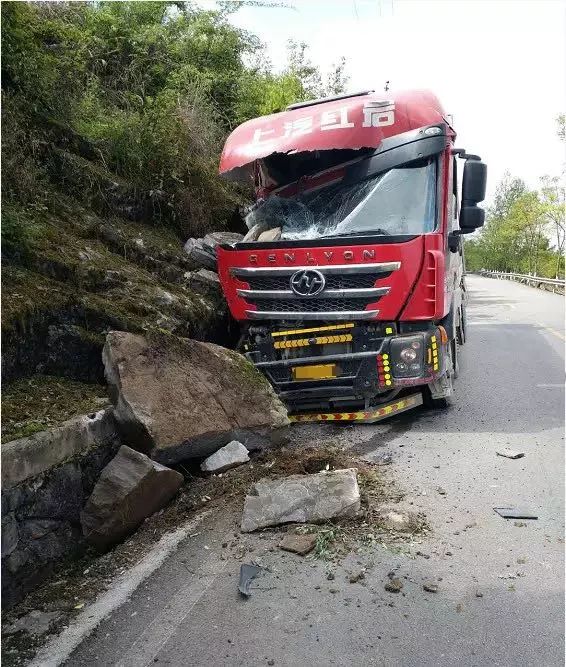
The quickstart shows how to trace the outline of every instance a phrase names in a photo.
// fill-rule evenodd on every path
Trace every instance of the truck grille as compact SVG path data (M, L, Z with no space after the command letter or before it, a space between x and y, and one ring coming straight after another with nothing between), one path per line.
M384 262L382 263L317 266L231 268L231 272L234 277L246 283L246 287L237 289L237 293L257 309L245 311L250 319L272 319L287 320L292 319L313 320L372 319L380 312L376 310L366 310L367 306L375 303L391 289L386 285L376 286L376 282L388 277L401 266L400 262ZM291 288L291 278L295 273L314 270L324 276L324 288L320 293L309 296L298 294Z

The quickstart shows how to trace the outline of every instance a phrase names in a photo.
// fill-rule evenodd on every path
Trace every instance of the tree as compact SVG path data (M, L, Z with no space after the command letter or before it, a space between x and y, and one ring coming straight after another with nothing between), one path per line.
M559 177L544 176L541 180L542 184L541 193L542 201L544 208L544 214L552 231L556 252L556 263L555 278L560 277L563 262L566 237L566 213L565 188Z

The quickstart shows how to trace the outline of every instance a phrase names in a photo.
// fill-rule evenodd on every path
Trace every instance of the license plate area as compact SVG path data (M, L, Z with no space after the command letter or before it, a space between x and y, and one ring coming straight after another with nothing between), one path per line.
M332 379L338 377L338 370L336 364L323 364L319 365L297 366L292 368L292 376L294 381L315 380Z

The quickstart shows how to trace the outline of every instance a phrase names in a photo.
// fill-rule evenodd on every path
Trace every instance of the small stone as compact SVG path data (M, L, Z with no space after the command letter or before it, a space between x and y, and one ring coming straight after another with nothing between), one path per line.
M220 473L240 465L249 461L249 454L247 448L240 442L233 440L218 450L204 461L200 467L203 472Z
M384 587L386 591L393 593L399 593L403 587L403 583L400 579L396 578L392 578L387 582Z
M519 564L525 564L527 561L528 560L524 557L520 557L515 561Z
M315 534L287 534L278 545L282 550L294 553L303 556L313 550L316 545L317 537Z
M525 527L527 526L526 522L520 521L515 521L514 524L515 527Z
M447 556L451 556L454 554L450 551L446 551L445 554Z
M335 594L339 592L339 589L333 588L329 588L329 592L333 594Z
M267 661L267 665L272 666L276 663L275 662L273 659L271 659Z
M335 578L335 576L333 572L329 572L327 575L327 580L334 580Z
M439 589L438 585L434 583L430 582L425 582L423 585L423 589L427 592L433 593L437 593Z
M458 603L456 606L456 611L457 613L461 613L463 611L464 607L462 603Z
M362 570L358 570L358 571L351 573L348 579L349 583L353 584L358 582L365 577L365 572Z
M439 494L440 495L446 495L447 492L442 487L438 487L437 490L437 491Z
M475 596L479 598L482 598L483 597L483 593L480 591L476 591Z

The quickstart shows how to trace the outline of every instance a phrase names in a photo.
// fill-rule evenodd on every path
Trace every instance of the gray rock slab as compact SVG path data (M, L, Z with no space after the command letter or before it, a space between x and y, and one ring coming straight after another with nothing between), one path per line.
M229 443L207 458L201 465L202 472L219 473L240 465L249 461L249 456L247 448L241 443L234 440Z
M123 539L137 528L144 519L160 509L173 497L183 483L183 475L152 460L145 455L126 446L121 446L117 454L103 470L81 514L81 521L83 533L87 539L100 550L104 550Z
M355 517L360 509L360 493L357 480L357 471L353 469L342 469L333 471L326 471L311 475L295 475L275 480L263 479L254 484L245 499L241 527L242 532L250 532L264 527L292 522L303 523L315 523L337 517Z

